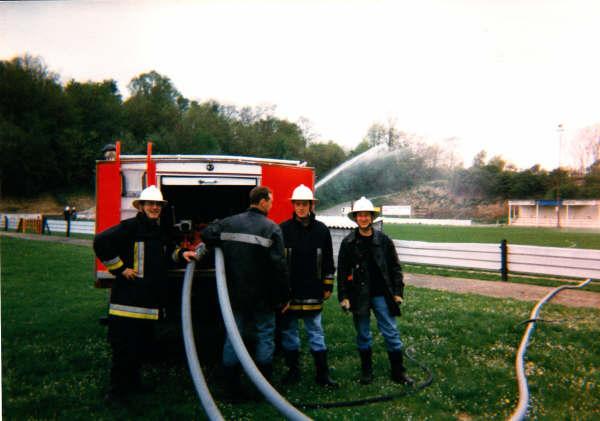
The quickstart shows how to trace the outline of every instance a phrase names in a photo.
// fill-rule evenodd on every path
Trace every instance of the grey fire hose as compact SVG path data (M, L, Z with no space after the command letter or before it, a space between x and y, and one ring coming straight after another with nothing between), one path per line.
M517 353L516 362L516 368L519 390L519 399L517 407L511 415L509 421L519 421L524 419L527 413L529 398L529 391L524 366L524 358L530 336L533 332L542 305L551 299L560 292L566 289L574 289L583 287L590 283L592 279L587 280L575 286L571 285L564 285L553 290L538 302L532 311L529 319L525 321L528 325L522 339Z
M215 248L215 265L218 295L222 314L229 339L240 362L246 373L250 379L269 402L281 413L287 418L291 420L311 420L308 417L292 405L273 388L260 372L253 361L244 345L236 324L229 299L224 266L224 258L221 248Z
M197 394L206 413L207 417L211 420L224 420L224 419L214 401L204 378L197 355L194 338L191 313L191 291L195 266L195 261L193 260L187 264L182 291L182 304L181 308L182 328L186 354L189 368ZM203 243L197 253L200 258L205 251L205 247Z

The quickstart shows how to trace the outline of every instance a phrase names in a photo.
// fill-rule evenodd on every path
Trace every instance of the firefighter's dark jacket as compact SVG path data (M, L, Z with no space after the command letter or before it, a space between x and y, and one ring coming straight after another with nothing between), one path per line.
M289 277L284 254L283 238L280 227L257 208L251 207L245 212L209 224L201 233L203 241L210 246L218 246L222 248L224 256L227 281L231 304L234 311L270 311L288 302L290 297Z
M112 316L154 320L158 319L162 304L161 299L166 296L168 262L173 259L178 261L181 257L182 249L175 249L174 245L170 244L166 232L161 229L160 225L148 218L143 212L139 212L135 217L121 221L118 225L112 227L96 235L94 239L94 249L97 256L108 269L116 278L113 283L110 300L109 312ZM138 272L138 276L133 280L126 279L121 273L127 268L132 268Z
M306 226L294 217L281 224L285 245L287 262L290 274L292 297L289 310L307 312L322 311L323 297L325 291L332 292L335 267L334 268L332 241L329 230L323 223L315 219L315 215L311 211L308 224Z
M340 248L338 258L338 274L337 278L338 298L340 302L344 299L349 299L352 313L359 315L369 314L370 308L369 276L367 259L360 255L360 251L357 245L357 237L360 235L357 228L343 239ZM393 296L403 297L404 287L402 269L392 240L380 231L373 230L372 248L373 258L383 277L385 286L385 299L391 314L395 316L400 316L400 306L393 301Z

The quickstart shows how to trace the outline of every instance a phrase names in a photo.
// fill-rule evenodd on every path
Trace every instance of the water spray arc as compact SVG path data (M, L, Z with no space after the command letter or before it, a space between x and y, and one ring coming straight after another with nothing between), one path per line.
M358 155L344 162L330 172L323 178L316 183L314 188L316 190L338 174L343 171L355 164L357 162L367 157L385 149L387 149L387 145L383 144L378 145L374 146Z

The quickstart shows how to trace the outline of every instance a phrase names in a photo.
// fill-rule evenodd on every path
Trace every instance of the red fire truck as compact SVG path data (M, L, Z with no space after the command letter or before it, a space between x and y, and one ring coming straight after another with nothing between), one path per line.
M299 161L236 156L192 155L152 155L152 146L149 142L146 155L121 155L120 145L117 141L114 159L96 162L96 232L100 232L137 213L131 203L147 185L156 185L168 202L161 215L161 223L170 228L174 239L182 245L190 246L200 241L199 232L208 222L242 212L249 207L249 190L258 185L266 185L273 191L274 201L269 217L277 223L291 217L293 210L289 199L294 188L301 184L314 188L314 169ZM208 254L196 267L193 298L194 314L201 324L216 328L210 337L222 334L222 330L214 325L219 323L220 316L214 277L214 258ZM185 268L179 267L169 271L169 293L166 318L175 321L179 318L181 287ZM95 262L96 288L110 288L113 277L97 258Z
M120 155L120 142L116 142L116 159L96 162L96 232L100 232L137 213L131 204L146 186L155 185L159 188L168 204L161 215L161 223L173 228L180 242L194 243L199 240L197 233L201 227L217 218L223 218L244 211L249 205L248 195L251 189L258 185L269 186L273 192L274 202L269 217L278 224L292 215L292 207L289 199L294 188L301 184L314 188L314 170L301 161L235 156L201 155L152 155L152 144L148 143L147 155ZM96 258L96 287L110 286L111 275Z

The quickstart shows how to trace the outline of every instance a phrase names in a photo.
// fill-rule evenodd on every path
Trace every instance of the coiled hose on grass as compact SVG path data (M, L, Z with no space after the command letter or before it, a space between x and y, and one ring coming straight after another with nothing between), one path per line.
M528 324L520 344L515 361L519 390L519 400L516 408L510 417L510 421L519 421L524 419L527 413L529 398L529 392L524 365L524 358L530 337L533 332L541 307L560 292L566 289L574 289L583 287L590 283L592 279L588 279L575 286L571 285L564 285L553 290L538 302L532 311L529 318L525 323Z

